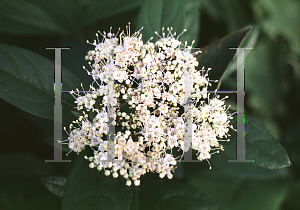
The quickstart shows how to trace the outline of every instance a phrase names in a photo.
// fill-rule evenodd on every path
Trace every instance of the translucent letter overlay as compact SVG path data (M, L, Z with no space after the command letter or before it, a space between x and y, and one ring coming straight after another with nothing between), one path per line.
M199 162L199 160L193 160L192 157L192 149L190 149L192 142L192 121L191 116L192 100L191 96L193 80L192 82L192 76L189 68L188 67L184 73L184 91L185 95L184 102L184 119L185 117L184 124L184 137L183 135L184 141L184 159L180 161L183 162Z
M114 105L115 101L114 84L114 77L115 67L113 61L113 49L109 50L111 51L107 51L108 63L108 68L107 75L108 81L107 85L108 91L107 110L107 114L108 120L107 119L108 124L107 143L107 161L112 162L114 161L115 152L114 148L115 130L115 123L116 125L115 118L115 109Z
M254 49L252 48L228 48L231 49L236 49L237 51L237 111L238 111L237 116L237 134L236 153L237 159L235 160L227 160L230 162L253 162L253 160L246 160L245 157L245 134L244 113L244 99L245 95L244 86L244 80L245 59L245 50L248 49ZM244 64L244 65L238 65L240 63Z
M71 49L69 48L45 48L48 49L54 49L55 51L55 66L54 70L55 78L54 84L55 82L54 89L55 95L54 116L54 159L52 160L45 160L45 162L71 162L71 160L63 160L62 157L62 144L57 141L61 141L62 139L62 114L61 93L61 84L62 86L61 79L61 72L62 68L61 63L61 50L64 49Z

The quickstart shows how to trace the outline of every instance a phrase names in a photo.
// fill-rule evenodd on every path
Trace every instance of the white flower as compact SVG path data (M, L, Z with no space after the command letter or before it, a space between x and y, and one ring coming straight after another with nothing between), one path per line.
M139 186L140 184L140 180L135 180L134 183L135 186Z
M110 175L110 171L109 170L105 170L105 174L104 172L105 176L109 176Z
M123 32L117 35L111 32L101 34L103 41L93 42L94 49L89 51L86 58L92 68L90 72L84 68L93 78L94 82L90 87L92 92L81 95L72 91L78 110L85 109L95 113L94 117L90 122L87 113L74 122L79 126L75 127L71 123L69 136L66 141L72 151L81 152L86 145L94 150L94 155L86 158L90 161L89 168L97 168L100 172L103 168L105 176L112 175L115 179L120 175L126 179L126 185L130 186L133 182L135 186L140 186L140 177L148 172L158 173L160 178L173 178L172 173L176 166L178 157L174 157L173 150L180 151L182 155L190 149L196 150L198 160L207 160L211 158L212 150L224 150L218 141L227 136L230 125L229 121L232 117L227 111L224 101L216 93L213 99L206 89L210 84L206 69L196 70L198 63L195 56L198 52L192 53L190 46L184 45L173 34L169 28L167 36L163 35L155 44L150 42L143 43L140 32L131 35ZM186 104L186 95L191 95L191 103ZM113 135L114 142L108 141L108 135ZM186 92L186 85L190 85L191 92ZM115 130L112 134L111 125ZM108 162L107 157L113 158ZM183 115L180 110L185 110ZM190 111L186 112L187 107Z
M131 181L129 180L127 180L126 183L127 186L131 186Z

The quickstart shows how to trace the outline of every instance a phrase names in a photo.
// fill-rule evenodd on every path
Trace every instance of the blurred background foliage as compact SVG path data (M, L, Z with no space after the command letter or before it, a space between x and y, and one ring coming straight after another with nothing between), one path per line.
M147 40L155 30L159 31L163 25L172 25L177 34L187 27L188 31L182 38L190 44L192 40L196 40L195 47L203 47L218 40L224 36L251 24L253 28L243 42L242 47L253 47L253 50L246 50L245 71L245 112L261 120L274 137L285 147L293 165L287 168L275 170L263 169L247 164L227 162L227 158L222 154L214 155L211 160L213 168L210 172L207 163L180 163L172 180L162 180L155 175L148 175L141 180L141 186L134 189L131 209L192 209L196 208L217 209L289 209L299 209L300 191L300 120L300 36L300 2L295 0L251 0L247 1L233 0L220 1L214 0L155 0L149 5L150 0L8 0L0 0L0 43L11 45L29 50L37 55L31 57L33 62L41 56L54 62L54 51L45 49L51 47L72 47L62 52L62 64L75 78L71 81L80 81L85 85L90 84L90 79L81 67L86 64L84 57L87 51L93 48L84 41L94 39L96 31L108 31L111 26L115 32L120 26L123 30L130 21L132 31L144 25L143 38ZM64 188L65 180L75 162L77 155L72 153L65 159L71 159L73 163L47 163L43 161L53 159L53 120L32 115L30 110L23 110L9 100L0 100L1 115L0 134L1 145L0 152L0 209L60 209L62 201L61 196ZM228 66L219 90L236 90L236 62L234 58ZM69 83L63 72L63 89L79 87L80 84ZM53 79L41 70L40 76L44 77L46 86L53 87ZM72 104L74 98L64 93L63 100ZM236 107L236 97L230 94L229 104ZM12 57L2 55L0 63ZM153 28L147 28L144 23L148 21ZM2 87L2 94L11 94L6 90ZM70 121L64 116L66 124ZM26 96L19 95L19 100ZM0 79L5 78L2 72ZM164 183L164 189L160 188ZM176 19L181 17L182 21Z

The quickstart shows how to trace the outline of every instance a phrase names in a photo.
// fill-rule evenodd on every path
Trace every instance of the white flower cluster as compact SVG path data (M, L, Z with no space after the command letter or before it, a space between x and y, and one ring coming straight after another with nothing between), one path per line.
M167 37L163 31L163 35L155 44L148 41L145 45L142 40L140 30L131 35L128 27L125 33L99 33L103 39L100 43L98 36L94 43L95 49L88 52L86 57L92 70L84 69L93 77L94 81L89 92L83 95L72 91L78 110L85 109L96 115L91 120L86 113L73 123L77 123L78 127L70 126L70 133L67 142L71 151L80 152L87 146L91 147L94 152L93 156L85 158L90 160L89 167L104 171L107 176L111 174L115 178L120 175L127 179L126 185L131 185L132 180L135 185L139 185L141 176L148 172L157 172L161 178L167 176L170 180L177 163L176 159L181 158L190 147L197 151L198 160L210 159L211 155L224 149L219 141L227 141L228 131L231 127L228 121L232 118L224 103L224 98L220 100L215 91L215 97L211 98L206 88L210 85L207 73L210 69L195 70L198 64L195 55L201 51L192 53L192 46L183 45L176 36L169 27ZM107 136L112 133L113 137L113 143ZM174 150L181 154L174 158ZM113 152L110 160L109 152Z

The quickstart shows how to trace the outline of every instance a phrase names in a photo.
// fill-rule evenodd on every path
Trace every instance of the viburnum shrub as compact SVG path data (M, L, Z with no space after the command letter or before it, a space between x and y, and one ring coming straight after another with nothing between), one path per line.
M193 43L189 46L178 39L186 30L177 36L172 32L172 28L168 28L166 35L163 30L162 37L155 32L159 38L155 43L151 42L152 38L143 44L141 30L130 35L130 27L126 27L126 32L111 33L100 32L96 34L97 39L91 44L96 48L89 51L85 58L89 62L90 70L83 67L93 79L90 89L82 95L79 90L71 92L77 106L77 110L83 110L83 115L69 126L68 139L64 141L73 152L80 153L87 145L94 151L93 156L84 157L90 161L89 167L104 171L105 176L111 175L115 178L122 176L127 179L126 183L129 187L133 181L134 185L140 185L140 177L148 172L157 172L160 178L167 176L170 180L177 163L190 148L197 151L197 158L202 161L210 159L212 155L224 149L220 143L227 140L229 128L234 129L229 123L232 116L224 104L227 97L221 99L216 90L212 95L207 89L211 84L208 75L209 69L196 69L199 65L195 56L201 52L192 47Z

